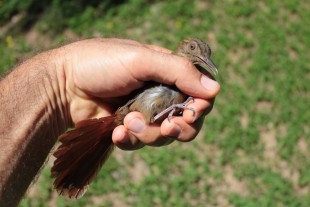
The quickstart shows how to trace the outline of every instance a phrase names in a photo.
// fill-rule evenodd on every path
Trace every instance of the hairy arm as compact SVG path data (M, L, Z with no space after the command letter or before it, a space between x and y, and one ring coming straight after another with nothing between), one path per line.
M61 67L61 63L57 61L56 55L59 51L53 50L48 52L42 53L27 61L19 66L0 82L0 167L0 206L16 206L22 197L35 176L44 163L47 156L54 144L58 135L68 127L66 109L66 98L60 84L65 79L62 70L56 70Z

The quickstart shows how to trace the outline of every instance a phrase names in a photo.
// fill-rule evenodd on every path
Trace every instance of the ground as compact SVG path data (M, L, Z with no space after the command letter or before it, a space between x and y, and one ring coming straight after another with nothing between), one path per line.
M102 3L95 1L80 8L75 4L69 3L62 5L56 1L40 10L35 19L25 26L20 17L29 18L31 9L18 10L7 19L0 30L1 71L8 69L20 61L40 51L80 39L94 37L118 37L134 39L151 44L157 44L174 50L180 40L187 37L195 37L207 41L212 49L212 58L219 69L218 80L222 87L221 92L217 98L212 112L207 117L202 131L195 140L189 143L174 143L164 148L153 148L149 147L133 152L125 152L117 149L82 199L73 201L59 197L52 188L52 181L49 177L53 157L50 158L37 180L30 188L20 206L115 206L119 207L134 206L251 206L310 206L310 161L309 157L310 151L309 105L310 101L310 64L309 60L310 44L310 4L304 1L285 0L268 3L264 1L242 1L228 0L222 1L184 0L172 1L132 0L127 2L119 1L115 4Z

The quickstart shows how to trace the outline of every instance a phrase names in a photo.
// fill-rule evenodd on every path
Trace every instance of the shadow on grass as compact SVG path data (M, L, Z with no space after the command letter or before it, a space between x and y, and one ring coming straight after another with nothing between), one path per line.
M107 1L93 0L88 1L82 0L70 1L66 1L52 0L54 1L44 0L39 1L33 0L26 0L22 2L17 0L13 0L8 2L0 2L0 25L5 25L9 22L14 22L17 18L14 19L15 16L21 15L20 21L16 22L16 26L12 27L9 32L18 33L16 32L26 31L33 27L38 20L45 19L48 24L49 30L57 33L63 30L67 25L67 20L81 13L88 8L95 8L97 13L104 13L110 9L118 6L126 2L125 0L105 0Z

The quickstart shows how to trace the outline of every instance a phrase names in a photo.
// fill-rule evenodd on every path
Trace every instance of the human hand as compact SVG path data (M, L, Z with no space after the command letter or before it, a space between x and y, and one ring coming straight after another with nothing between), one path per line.
M182 141L190 141L196 136L202 125L204 117L212 108L214 98L218 93L220 88L218 83L203 75L196 69L190 61L181 57L174 55L167 49L152 45L145 45L131 40L115 39L91 39L70 44L61 48L63 52L63 72L64 76L63 83L67 99L68 108L73 124L85 119L96 118L111 115L120 104L126 95L143 86L145 82L151 80L162 83L176 86L187 95L195 97L195 102L187 105L194 108L196 112L194 116L191 111L185 110L182 117L176 117L170 120L164 120L161 126L153 125L147 125L142 114L138 112L129 113L124 120L124 124L115 128L112 137L114 143L119 147L123 149L136 149L146 145L160 146L169 143L175 139Z

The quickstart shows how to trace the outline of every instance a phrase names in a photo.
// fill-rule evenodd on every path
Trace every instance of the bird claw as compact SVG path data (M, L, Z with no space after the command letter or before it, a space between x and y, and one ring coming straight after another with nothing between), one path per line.
M176 110L177 109L184 109L182 110L186 109L191 110L193 113L193 117L195 114L195 109L191 107L188 107L185 105L191 101L195 102L193 97L188 97L187 100L182 103L178 104L174 104L164 110L156 115L153 119L153 123L169 112L168 117L167 116L169 123L171 118L172 117Z

